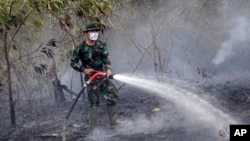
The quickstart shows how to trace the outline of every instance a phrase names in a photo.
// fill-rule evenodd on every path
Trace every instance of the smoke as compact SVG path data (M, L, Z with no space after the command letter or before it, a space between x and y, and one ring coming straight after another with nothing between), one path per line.
M145 11L144 16L140 15L145 9L146 5L140 5L138 9L134 9L135 15L122 19L120 23L113 22L112 24L115 28L110 32L108 42L114 72L131 72L133 71L146 73L151 72L158 72L174 78L198 81L205 80L197 73L196 69L199 68L206 71L206 74L213 77L218 77L227 73L248 71L250 67L245 65L249 59L249 50L246 46L249 44L249 9L249 1L244 0L240 2L232 1L208 1L194 0L192 1L180 0L175 1L155 1L159 3L157 7L148 12ZM125 13L130 9L124 8L120 10ZM138 52L137 48L140 48L142 52ZM116 21L117 17L113 20Z
M248 25L248 20L245 18L247 17L242 17L238 18L236 22L237 22L235 27L232 28L230 32L230 36L229 40L226 41L222 43L221 47L218 51L215 57L213 58L212 63L216 65L217 66L221 64L234 55L235 49L239 49L240 48L239 43L247 41L249 33Z
M182 132L187 132L183 135L178 135L182 141L185 137L182 136L190 136L193 132L196 135L191 137L192 139L198 140L206 135L207 136L205 140L219 140L218 131L223 128L223 126L238 122L227 114L215 107L210 103L199 96L199 95L194 92L198 89L187 83L181 81L169 79L165 81L160 83L151 79L143 77L135 77L137 76L130 77L127 75L118 74L113 76L116 79L143 90L158 96L162 99L162 103L160 106L162 111L156 113L151 116L146 116L146 114L138 114L133 118L123 119L120 125L116 132L110 133L101 129L100 133L94 135L90 135L90 138L96 138L100 137L100 140L103 140L104 131L107 135L105 140L109 140L112 137L124 135L124 136L129 135L128 136L144 134L149 135L149 134L156 135L162 132L174 132L174 136L176 137L176 134ZM163 135L166 140L168 138ZM169 138L172 135L168 135Z
M151 13L144 12L145 16L138 16L138 11L143 11L146 5L139 5L141 8L137 11L135 9L136 14L128 14L127 11L131 11L132 6L127 9L120 9L121 13L126 13L124 19L120 18L120 23L114 22L120 17L115 17L112 24L114 28L110 32L108 40L108 44L112 61L113 72L117 73L132 72L136 67L140 63L136 71L140 73L150 73L155 72L155 57L162 59L164 74L162 80L166 80L165 76L178 76L176 78L193 77L198 75L194 68L200 67L203 68L214 69L211 63L217 67L226 68L223 64L231 58L238 59L243 55L237 50L242 50L245 46L248 40L249 30L248 26L249 22L245 14L238 14L243 10L249 11L247 7L238 7L236 6L239 2L226 1L230 4L228 9L220 9L225 3L216 0L212 2L196 0L192 1L180 0L174 1L167 1L163 4L159 4L156 9L153 9ZM135 82L132 86L142 87L147 90L147 94L152 90L167 103L169 99L174 102L175 105L163 104L161 108L167 110L157 113L153 116L149 117L144 114L136 114L136 117L122 120L121 128L116 131L111 133L105 129L100 129L100 133L89 136L98 140L110 140L110 138L119 135L150 134L156 134L165 130L169 131L171 128L180 129L184 129L188 128L188 132L192 132L192 128L196 128L194 132L196 140L199 140L199 134L204 129L203 135L211 131L213 135L217 135L217 131L223 126L223 123L238 123L228 115L207 101L201 98L196 94L190 91L191 85L180 83L175 84L171 83L152 83L146 84L145 80ZM158 47L159 55L155 56L154 47ZM200 140L204 140L204 136L200 135ZM142 53L138 52L137 48L141 48ZM225 13L230 19L223 17ZM183 86L190 87L187 89L182 89ZM219 82L214 77L212 81ZM132 82L132 79L127 82Z
M120 19L121 23L115 23L115 18L112 24L115 28L109 34L108 43L114 72L118 74L126 72L127 73L133 72L135 68L140 62L136 72L145 74L151 72L151 76L155 76L155 65L161 62L155 62L154 58L161 59L164 73L160 80L167 81L166 77L173 76L178 79L193 78L197 81L197 73L194 69L199 68L210 71L220 66L224 71L229 66L238 65L242 66L242 64L236 63L229 65L225 63L231 59L239 60L242 55L242 50L246 49L246 43L248 40L249 30L248 26L249 22L245 14L239 14L241 10L248 8L237 7L237 2L229 2L228 9L222 9L225 3L216 0L212 2L196 0L192 1L180 0L174 1L167 1L163 4L158 5L156 9L153 9L151 13L143 13L147 16L138 16L139 11L145 9L146 5L140 5L140 10L136 11L137 17L132 16L122 19ZM110 132L105 129L99 129L100 133L88 136L93 139L105 141L111 140L111 138L125 136L125 140L129 140L129 137L135 135L139 141L139 135L151 135L157 136L161 133L167 132L176 129L180 132L187 131L186 136L191 138L185 140L218 140L218 130L222 128L224 124L239 123L237 121L206 100L200 98L198 94L189 89L194 85L181 82L174 82L158 83L150 82L144 79L139 81L131 79L125 83L133 83L130 87L139 87L146 91L146 94L152 93L162 98L166 104L160 105L163 110L149 117L145 114L141 114L135 113L135 117L124 119L121 123L120 128L114 132ZM184 133L180 133L183 135L175 135L181 138L171 140L183 140ZM219 78L214 78L210 80L217 83ZM155 52L156 46L160 53L156 55ZM243 57L241 61L246 62L246 57ZM125 13L130 9L121 9ZM168 136L170 141L171 134L164 133ZM136 49L140 48L142 53ZM168 101L173 102L171 106ZM235 7L232 11L231 7ZM193 132L194 136L190 136ZM224 18L229 17L230 19Z

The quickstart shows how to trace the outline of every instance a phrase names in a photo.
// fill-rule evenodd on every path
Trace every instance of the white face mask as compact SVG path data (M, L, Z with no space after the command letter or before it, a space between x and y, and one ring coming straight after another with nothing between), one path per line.
M89 36L90 40L94 40L94 41L98 39L98 32L93 32L95 33L90 33Z

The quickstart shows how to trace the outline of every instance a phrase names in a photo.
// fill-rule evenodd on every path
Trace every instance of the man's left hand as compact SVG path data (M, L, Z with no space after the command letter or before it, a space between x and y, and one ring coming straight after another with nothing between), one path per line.
M109 69L105 72L110 75L111 74L112 74L111 70Z

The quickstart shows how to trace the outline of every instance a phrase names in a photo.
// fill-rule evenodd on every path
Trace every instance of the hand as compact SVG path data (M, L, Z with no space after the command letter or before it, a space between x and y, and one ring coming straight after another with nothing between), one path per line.
M111 70L109 69L105 72L109 75L112 74Z
M90 68L91 69L84 69L84 73L87 75L91 75L95 70Z

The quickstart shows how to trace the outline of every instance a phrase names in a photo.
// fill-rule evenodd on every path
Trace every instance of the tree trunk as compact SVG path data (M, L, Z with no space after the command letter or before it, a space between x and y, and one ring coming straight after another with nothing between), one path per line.
M15 112L15 108L12 94L12 90L11 77L11 69L9 57L9 49L7 43L7 37L8 33L6 32L4 32L4 45L5 53L5 57L7 68L7 75L8 83L9 97L10 109L11 125L16 125Z
M53 83L54 93L55 99L55 103L59 104L60 103L65 102L65 98L62 87L61 88L61 83L59 79L58 80L57 71L57 67L56 65L55 52L53 47L53 73L55 78L52 83Z
M59 104L60 103L65 102L66 99L65 98L62 87L61 86L60 80L58 79L54 80L53 80L52 84L53 82L54 93L55 99L55 103Z

